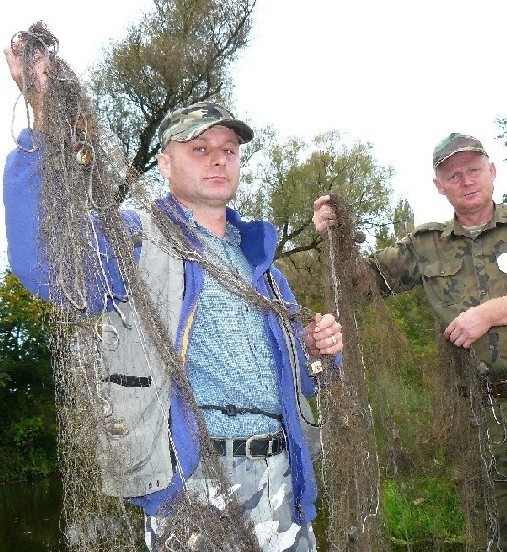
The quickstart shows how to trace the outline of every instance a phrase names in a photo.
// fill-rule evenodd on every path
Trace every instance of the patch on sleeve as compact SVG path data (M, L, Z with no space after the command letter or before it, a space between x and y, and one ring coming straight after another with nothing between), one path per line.
M497 258L497 263L499 270L505 273L507 273L507 253L501 253Z

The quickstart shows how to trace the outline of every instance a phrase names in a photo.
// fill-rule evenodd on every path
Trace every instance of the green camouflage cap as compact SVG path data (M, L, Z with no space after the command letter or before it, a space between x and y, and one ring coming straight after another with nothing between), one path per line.
M192 140L211 127L218 125L228 127L235 131L242 144L252 141L254 133L248 125L234 117L234 115L216 103L200 102L167 114L160 125L158 135L162 150L164 150L170 140L184 142Z
M439 165L457 152L466 151L476 151L488 156L480 141L471 136L465 135L458 133L451 133L448 137L441 141L435 148L433 152L433 168L436 169L438 165Z

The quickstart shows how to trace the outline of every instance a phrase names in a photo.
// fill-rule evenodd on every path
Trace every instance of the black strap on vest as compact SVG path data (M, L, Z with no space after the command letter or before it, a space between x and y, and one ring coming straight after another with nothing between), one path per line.
M239 414L244 414L248 413L264 415L275 419L281 422L282 418L281 415L264 411L262 409L256 408L239 407L231 404L223 406L206 404L204 405L199 405L200 408L206 410L218 410L225 414L229 416L235 416Z
M133 376L121 374L113 374L101 381L105 382L109 382L117 384L124 387L151 387L151 376L145 377Z

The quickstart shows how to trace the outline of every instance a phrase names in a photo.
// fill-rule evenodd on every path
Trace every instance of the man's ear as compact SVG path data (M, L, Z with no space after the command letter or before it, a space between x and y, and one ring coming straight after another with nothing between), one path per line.
M495 162L491 162L490 161L489 166L490 173L492 177L492 181L493 183L496 178L496 167L494 163Z
M436 176L434 179L433 177L433 182L435 185L439 193L445 195L443 191L442 192L442 187L438 178Z
M166 148L166 150L160 153L157 157L157 161L160 172L164 178L169 180L170 176L171 168L171 161L169 153Z

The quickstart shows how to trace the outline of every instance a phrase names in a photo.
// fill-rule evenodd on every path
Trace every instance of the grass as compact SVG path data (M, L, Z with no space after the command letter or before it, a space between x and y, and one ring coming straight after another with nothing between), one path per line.
M382 490L382 501L386 531L392 542L407 543L425 541L453 543L459 543L464 541L465 524L458 497L454 485L450 480L443 478L437 479L409 478L401 480L386 479L383 483Z
M393 552L421 552L426 551L465 552L465 523L454 485L450 479L442 478L405 477L404 479L383 479L381 493L381 503L383 522L383 532ZM329 548L326 538L325 504L317 504L320 514L313 524L317 539L319 552L327 552Z

